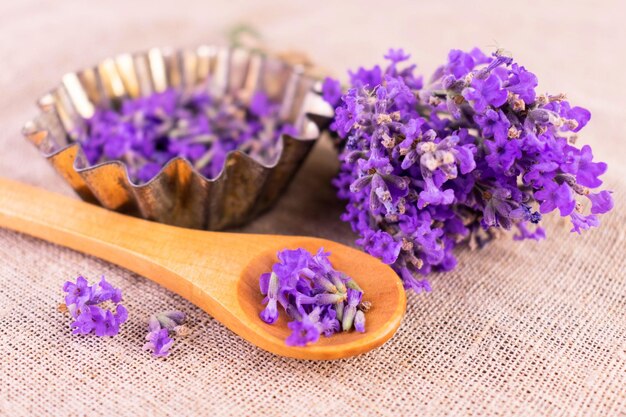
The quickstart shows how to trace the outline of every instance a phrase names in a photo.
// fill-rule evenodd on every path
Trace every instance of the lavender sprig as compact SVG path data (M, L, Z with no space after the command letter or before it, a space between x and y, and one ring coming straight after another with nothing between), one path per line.
M264 300L266 306L260 314L261 319L269 324L273 324L279 317L278 304L282 307L290 320L288 327L293 331L286 340L287 345L301 346L318 341L321 333L328 337L342 329L347 332L353 328L361 332L365 332L365 316L361 310L361 300L364 293L353 280L333 268L328 258L330 254L321 249L314 256L303 249L279 251L277 255L279 260L272 268L272 272L261 275L260 280L261 293L266 296Z
M146 337L147 342L144 344L143 349L151 351L155 357L167 357L174 342L170 336L174 334L183 336L188 334L188 331L184 324L186 316L183 312L177 311L167 311L165 312L151 316L148 322L148 333Z
M218 176L222 169L228 152L238 149L265 164L273 164L280 153L279 138L283 133L297 135L296 127L278 119L279 104L272 102L264 92L255 93L248 104L231 96L214 97L203 87L193 91L187 92L171 89L145 97L124 100L119 109L98 108L93 116L86 120L85 129L75 132L89 163L93 165L111 160L118 160L126 163L130 177L135 183L144 183L152 179L167 162L176 157L186 158L200 173L210 178Z
M407 287L417 291L430 290L428 282L420 277L434 270L450 271L457 264L452 250L461 242L481 246L492 238L498 229L517 229L514 239L543 239L546 233L539 225L543 214L558 210L561 216L569 216L575 233L599 225L598 215L613 209L610 191L591 191L603 184L599 178L607 169L606 163L594 161L591 147L574 147L578 133L591 118L588 110L570 105L563 95L536 94L537 77L500 50L489 57L476 48L468 53L453 49L449 54L447 63L437 69L426 86L414 72L416 66L404 64L410 57L399 49L390 51L385 57L389 63L385 69L378 66L350 73L350 88L342 95L339 83L331 79L324 80L324 98L336 107L336 116L331 127L339 136L342 149L340 174L333 180L340 197L348 202L343 217L361 237L357 241L365 250L393 267Z
M76 282L68 281L63 285L63 290L66 294L65 299L65 306L74 320L71 324L74 334L88 334L93 333L97 336L113 336L118 334L120 326L127 320L128 313L125 307L121 304L122 298L121 290L113 287L103 275L100 282L90 286L86 278L78 276Z

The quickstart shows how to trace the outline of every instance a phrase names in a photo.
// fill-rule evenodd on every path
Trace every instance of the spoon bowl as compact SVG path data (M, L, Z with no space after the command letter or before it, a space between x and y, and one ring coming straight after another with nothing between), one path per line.
M210 232L175 227L131 217L40 189L0 178L0 226L27 234L98 257L126 268L148 278L173 291L200 307L231 330L249 342L274 354L296 358L320 360L345 358L363 353L380 346L392 336L400 325L406 306L405 292L393 269L368 254L329 240L307 237ZM303 248L314 253L322 247L331 253L330 260L335 268L353 278L364 289L364 299L373 303L366 316L366 333L350 331L320 338L319 342L303 347L286 346L285 341L290 332L282 310L278 321L270 326L258 317L263 308L259 284L260 275L271 270L279 250Z
M263 333L264 343L272 343L271 347L262 346L268 350L282 355L306 359L334 359L356 355L380 346L394 334L400 323L406 307L405 294L399 279L392 269L375 258L362 252L328 240L312 238L295 238L287 244L280 243L262 252L251 260L244 270L238 283L236 292L246 318L251 322L256 322ZM277 261L276 254L278 250L302 248L312 253L317 252L321 247L330 252L330 260L335 268L346 273L355 280L364 291L363 300L371 302L371 306L366 315L366 333L361 333L354 331L337 333L329 337L320 337L319 341L304 347L291 347L285 345L285 340L290 333L284 311L280 310L279 319L273 324L266 324L258 318L264 307L262 303L263 297L259 289L259 276L263 273L271 270L273 264Z

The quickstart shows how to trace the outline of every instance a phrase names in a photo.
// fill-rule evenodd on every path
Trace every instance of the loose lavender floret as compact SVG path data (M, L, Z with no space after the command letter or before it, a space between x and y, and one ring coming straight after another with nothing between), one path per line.
M114 336L118 334L120 326L127 320L128 313L125 307L121 304L122 298L121 290L113 287L103 275L100 282L90 286L86 278L78 276L76 282L68 281L63 285L63 290L66 294L65 299L65 306L74 320L71 324L74 334L88 334L93 333L97 336Z
M151 316L148 322L148 328L149 332L146 336L147 341L143 347L144 350L150 350L155 357L164 357L168 356L174 341L170 336L174 334L185 335L189 332L184 325L185 317L185 313L178 311L167 311L165 312Z
M341 96L338 81L327 78L323 84L323 95L337 110L331 129L338 134L342 148L340 173L334 181L340 198L348 201L342 218L361 236L357 241L366 251L392 266L402 279L406 288L430 291L430 286L423 276L434 270L449 271L457 265L453 250L459 243L469 242L471 246L481 246L493 238L498 229L517 229L514 239L543 239L546 233L539 225L543 214L558 210L561 216L569 216L575 232L599 226L598 215L612 210L613 202L610 191L591 191L603 184L599 177L608 169L604 162L594 162L590 146L576 147L577 134L590 120L589 110L570 105L563 95L537 94L537 77L500 50L489 57L478 49L467 52L451 50L445 65L438 68L426 85L414 72L416 66L404 64L410 57L400 49L390 51L385 57L389 63L384 69L379 66L350 73L350 88Z
M231 96L214 97L204 88L185 92L171 89L145 97L124 100L119 109L98 108L93 116L85 122L85 129L74 132L83 149L89 164L93 165L111 160L118 160L126 163L130 177L135 183L143 183L152 179L167 162L176 157L185 158L204 175L210 178L216 177L223 168L228 152L238 149L265 164L273 164L281 151L279 138L283 133L294 135L298 133L294 126L278 119L279 104L272 102L264 92L255 93L248 104Z
M291 346L303 346L317 341L322 333L327 337L341 330L348 331L353 328L361 332L365 332L365 316L361 310L368 309L372 304L362 305L363 292L351 278L333 268L329 260L330 253L321 249L314 255L303 249L279 251L277 255L279 262L273 265L272 272L261 275L260 280L261 293L266 296L264 300L266 307L260 314L261 319L267 323L272 324L279 318L278 304L282 307L290 321L287 326L293 331L285 343Z

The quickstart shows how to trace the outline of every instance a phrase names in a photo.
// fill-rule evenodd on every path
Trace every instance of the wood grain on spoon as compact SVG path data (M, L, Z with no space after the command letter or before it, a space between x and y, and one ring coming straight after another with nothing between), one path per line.
M365 253L337 243L319 238L210 232L173 227L127 216L41 189L0 178L0 226L21 232L98 257L126 268L150 279L177 293L200 307L231 330L253 344L275 354L304 359L337 359L361 354L381 345L395 333L405 312L406 298L400 281L391 268ZM270 270L276 259L276 251L286 248L295 249L301 247L315 252L321 247L332 253L330 258L335 268L346 273L357 281L364 291L364 300L371 301L372 307L366 315L366 333L349 332L337 334L305 347L289 347L283 342L290 332L283 314L275 324L269 325L260 320L259 314L263 308L258 282L260 274Z

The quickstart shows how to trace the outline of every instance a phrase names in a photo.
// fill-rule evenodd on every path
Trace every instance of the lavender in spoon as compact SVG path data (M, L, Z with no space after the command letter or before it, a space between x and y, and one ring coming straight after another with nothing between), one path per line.
M277 253L279 262L274 265L271 272L261 275L260 280L261 293L266 296L264 302L266 306L260 315L261 319L270 325L277 321L280 306L290 321L288 325L292 332L286 340L287 345L302 346L318 341L321 333L328 337L341 330L346 331L353 329L365 333L365 313L370 307L368 302L362 301L363 291L351 278L333 268L329 260L330 254L321 249L314 256L304 249L290 250L286 249Z

